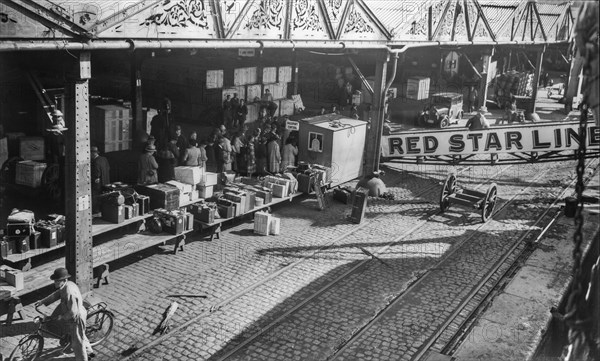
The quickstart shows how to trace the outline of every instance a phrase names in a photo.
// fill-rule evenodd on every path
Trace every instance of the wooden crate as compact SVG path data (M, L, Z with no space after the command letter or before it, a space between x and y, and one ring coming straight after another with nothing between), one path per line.
M91 116L92 141L99 149L102 152L117 150L123 150L130 149L131 137L131 109L118 105L102 105L94 107Z
M25 160L45 160L45 143L43 137L20 137L19 140L19 156Z
M274 83L270 84L264 84L263 87L263 95L265 91L265 89L269 89L272 95L274 100L282 99L287 98L287 83Z
M261 98L262 86L261 84L255 84L251 85L247 85L246 88L246 99L247 103L252 103L256 97Z
M262 83L273 83L277 82L277 67L265 67L263 68L262 77Z
M294 101L290 99L281 99L279 103L279 115L282 116L286 115L290 116L294 114Z
M222 70L207 70L206 73L206 88L209 89L214 89L221 88L223 87L224 75L224 71Z
M28 187L36 188L40 187L43 174L47 166L46 163L44 163L27 160L28 161L22 161L17 163L16 168L16 172L15 183L21 185L30 186Z
M278 77L277 81L280 83L285 83L292 82L292 67L290 66L280 66L278 69ZM266 83L266 81L263 82Z
M248 67L244 68L234 68L234 77L233 82L234 86L238 86L242 85L253 84L257 82L257 67Z

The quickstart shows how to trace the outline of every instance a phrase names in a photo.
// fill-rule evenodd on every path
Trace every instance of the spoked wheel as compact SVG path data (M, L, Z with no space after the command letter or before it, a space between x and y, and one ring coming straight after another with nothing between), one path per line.
M99 344L108 338L112 330L114 321L114 316L110 311L104 310L98 310L89 314L86 320L86 335L92 347Z
M482 221L486 223L493 213L495 206L497 198L497 185L493 182L488 189L484 201L482 208Z
M32 334L22 339L12 352L8 358L8 360L13 360L30 361L39 360L43 349L44 343L43 337L37 334Z
M58 164L48 164L42 176L42 186L46 193L51 199L57 201L61 199L62 193L62 187L60 183L60 168Z
M444 116L440 121L440 128L444 128L448 127L450 123L449 120L448 116Z
M450 206L449 196L454 193L455 193L456 189L456 177L451 173L446 179L442 188L440 198L440 207L442 213Z

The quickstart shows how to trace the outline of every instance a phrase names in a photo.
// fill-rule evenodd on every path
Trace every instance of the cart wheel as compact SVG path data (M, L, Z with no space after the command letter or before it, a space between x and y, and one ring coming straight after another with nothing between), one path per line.
M442 188L440 198L440 207L442 213L450 206L449 196L455 192L456 188L456 179L454 175L450 174L446 179Z
M445 116L441 119L440 124L440 128L445 128L449 126L449 118L446 116Z
M48 164L47 168L44 171L42 177L42 186L45 190L47 195L53 200L60 200L62 195L62 191L60 181L60 168L58 164Z
M497 187L495 183L492 183L488 189L484 201L482 209L482 221L486 223L493 213L495 206L497 198Z

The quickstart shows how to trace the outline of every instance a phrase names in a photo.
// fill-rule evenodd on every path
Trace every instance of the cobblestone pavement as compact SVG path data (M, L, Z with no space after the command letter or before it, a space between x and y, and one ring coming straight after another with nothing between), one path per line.
M452 209L446 214L435 216L422 228L380 254L385 264L369 259L358 247L374 252L438 211L440 184L449 172L458 168L444 166L390 165L385 180L397 200L369 199L365 223L358 225L348 222L349 207L331 200L326 211L317 211L316 199L308 197L275 208L273 213L282 218L282 235L265 237L253 235L251 221L235 224L221 234L221 239L210 242L199 236L191 236L185 250L174 256L166 247L150 249L111 264L111 284L95 291L117 315L116 326L109 340L96 348L99 360L116 360L130 357L141 360L190 360L217 359L330 283L355 267L351 275L320 294L306 305L256 339L236 357L244 359L310 359L326 357L344 340L425 270L438 263L441 255L459 245L461 239L474 234L481 241L469 244L470 253L460 250L454 254L467 260L452 267L466 266L463 277L477 276L474 254L479 250L491 260L491 247L501 247L527 228L537 211L551 199L550 191L572 176L573 163L492 167L479 167L463 171L458 180L464 187L469 188L501 171L503 177L498 181L501 199L507 199L523 185L517 181L529 179L549 166L556 169L550 182L539 182L540 190L530 192L498 221L494 221L484 230L479 230L479 215L468 210ZM446 310L435 314L426 305L439 302L440 296L434 289L449 283L459 290L462 283L449 278L432 277L437 279L433 289L423 291L426 296L422 309L410 308L412 322L401 322L402 333L407 335L403 346L411 353L422 332L422 319L431 328ZM1 330L4 342L0 349L3 355L31 326L28 321L35 313L30 305L25 307L25 321ZM177 301L180 306L172 321L172 333L162 337L152 334L164 311L171 301ZM207 295L206 299L190 297L167 297L174 294Z

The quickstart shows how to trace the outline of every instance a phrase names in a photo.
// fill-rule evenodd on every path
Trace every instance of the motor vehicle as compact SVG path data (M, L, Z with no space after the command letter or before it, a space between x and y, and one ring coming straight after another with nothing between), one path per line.
M422 111L418 118L418 124L422 126L433 126L443 128L447 127L452 124L456 124L463 116L463 96L459 93L446 92L442 93L436 93L431 96L429 104Z

